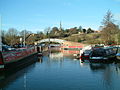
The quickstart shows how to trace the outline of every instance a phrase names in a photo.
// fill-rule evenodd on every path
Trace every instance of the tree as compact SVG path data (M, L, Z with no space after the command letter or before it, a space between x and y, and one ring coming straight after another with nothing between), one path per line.
M103 22L104 27L103 25L101 36L102 36L102 40L106 43L104 44L111 44L112 41L112 43L116 41L116 37L115 37L118 32L119 28L118 25L117 25L113 23L114 21L113 22L114 18L113 20L113 14L109 11L108 11L104 18L102 24Z
M24 37L25 34L26 37L32 33L32 32L27 30L23 30L19 33L20 35L20 36Z
M39 32L37 32L37 36L36 39L39 40L46 38L45 37L44 33L41 31Z
M7 44L5 40L6 31L4 30L1 31L2 35L1 33L2 37L2 42L3 44Z
M56 33L55 32L57 31L58 33L59 29L57 27L53 27L51 31L52 32Z
M117 44L120 44L120 28L119 31L117 35L116 34L117 39L116 40Z
M11 46L19 42L18 35L18 31L14 28L10 28L6 33L5 38L5 42L6 40L7 44L11 45Z
M77 34L78 32L78 31L77 27L73 27L75 28L70 28L69 30L69 34L72 35L73 34Z
M86 33L87 30L85 29L83 29L83 33Z
M44 29L44 32L47 37L48 37L49 32L50 34L51 29L52 28L48 27Z
M109 25L107 24L111 24L116 20L113 19L113 15L111 11L109 10L108 10L105 16L104 16L102 24L105 26Z
M88 28L87 33L93 33L94 31L90 28Z
M23 30L19 33L21 38L23 38L22 44L24 42L24 43L29 44L28 41L29 43L28 39L32 34L32 32L27 30ZM25 43L24 40L24 38L25 39Z
M78 30L80 31L78 32L82 32L82 26L79 26Z
M60 36L59 32L60 34L60 32L58 28L57 27L53 27L51 31L50 32L50 37L52 38L56 38Z

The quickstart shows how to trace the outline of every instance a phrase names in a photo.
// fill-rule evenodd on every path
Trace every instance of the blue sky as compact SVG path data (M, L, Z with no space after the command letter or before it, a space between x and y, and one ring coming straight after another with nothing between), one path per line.
M120 23L120 0L0 0L0 13L2 16L2 27L4 30L8 30L10 28L16 28L17 30L21 30L25 29L29 30L33 32L39 31L43 31L45 28L50 27L52 27L51 28L55 26L59 27L60 20L62 22L62 26L64 29L69 28L82 26L82 27L87 29L89 27L96 30L101 26L101 21L102 23L103 18L108 10L111 10L114 15L114 18L118 21L115 23Z

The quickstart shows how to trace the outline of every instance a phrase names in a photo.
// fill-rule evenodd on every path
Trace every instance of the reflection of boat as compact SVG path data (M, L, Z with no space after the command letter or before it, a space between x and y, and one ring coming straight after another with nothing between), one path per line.
M20 66L29 62L30 62L32 61L28 59L24 60L24 59L37 53L37 51L35 47L31 47L27 48L24 48L16 50L10 51L4 51L0 52L0 70L9 69L10 68L14 68Z
M94 71L97 70L102 70L106 69L106 65L101 63L90 63L90 69Z
M27 68L16 68L12 70L7 70L3 72L0 73L0 89L2 90L3 87L3 89L4 90L4 88L10 84L10 82L12 82L20 78L24 78L24 77L28 71L31 71L35 66L35 64L32 64L28 66L24 66ZM24 87L26 83L22 82L24 83L20 83L23 84ZM32 58L31 58L29 59L34 59ZM26 90L25 88L24 90Z
M116 52L112 49L114 48L106 47L108 48L95 48L90 55L90 61L99 62L104 61L102 62L107 61L112 61L113 58L114 60Z

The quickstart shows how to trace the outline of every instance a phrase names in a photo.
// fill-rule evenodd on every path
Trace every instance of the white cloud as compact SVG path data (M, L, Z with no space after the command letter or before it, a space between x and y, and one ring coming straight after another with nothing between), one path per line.
M117 20L120 20L120 13L116 14L114 14L114 18Z

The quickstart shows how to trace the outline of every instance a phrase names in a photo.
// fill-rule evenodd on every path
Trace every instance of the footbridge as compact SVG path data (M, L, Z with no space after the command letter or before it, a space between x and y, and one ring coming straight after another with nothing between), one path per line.
M50 38L46 38L48 39L43 39L34 43L39 44L46 42L56 42L60 44L62 44L67 40L58 39Z
M62 39L50 38L46 38L48 39L43 39L35 42L35 46L36 45L47 42L56 42L60 44L61 46L61 48L82 48L86 45L84 44L75 42L63 40Z

